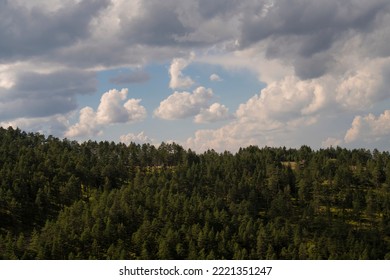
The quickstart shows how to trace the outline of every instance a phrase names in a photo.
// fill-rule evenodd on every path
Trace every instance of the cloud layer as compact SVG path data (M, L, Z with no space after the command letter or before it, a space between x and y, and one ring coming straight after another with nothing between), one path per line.
M210 148L233 150L249 144L298 146L303 143L315 146L340 144L350 147L358 145L380 145L384 150L390 147L383 139L388 135L386 123L390 104L390 2L386 0L331 0L327 1L307 0L250 0L246 1L230 0L203 1L199 0L135 1L116 0L14 1L0 0L0 124L20 125L26 129L36 129L69 137L93 137L114 124L125 124L145 120L148 111L154 112L155 122L193 118L192 134L183 135L176 130L179 139L187 138L186 146L200 150ZM115 69L145 69L150 64L165 65L165 88L174 92L160 102L159 106L140 105L141 99L127 99L128 90L111 90L103 94L97 107L80 105L80 97L100 96L100 73ZM246 100L232 105L233 96L215 96L217 90L200 86L211 84L219 89L229 82L222 71L241 72L256 76L263 85ZM107 80L114 85L146 84L150 82L150 73L137 71L123 73ZM235 94L239 95L247 90L244 86ZM226 106L221 104L228 104L234 113L230 114ZM339 121L331 123L332 116L338 117ZM142 135L134 134L135 138L142 139ZM75 114L79 119L72 123ZM224 76L223 80L214 71Z
M145 83L150 80L150 76L147 72L143 72L143 71L138 70L130 73L123 73L118 75L114 77L109 80L110 82L117 85L128 84L141 83Z

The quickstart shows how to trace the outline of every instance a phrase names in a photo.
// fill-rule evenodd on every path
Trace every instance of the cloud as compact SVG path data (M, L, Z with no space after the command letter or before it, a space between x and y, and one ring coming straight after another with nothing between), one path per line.
M260 83L258 93L238 106L233 118L218 129L197 131L191 139L199 146L213 145L229 148L252 143L265 144L295 144L300 140L315 145L337 142L340 135L351 129L344 140L348 145L359 144L365 145L377 136L366 118L374 111L374 116L388 107L390 82L390 3L386 0L313 1L309 0L247 0L182 1L174 0L127 1L123 0L48 1L0 0L0 120L4 123L18 123L38 129L40 119L44 124L39 129L50 129L50 122L60 130L63 125L56 117L65 117L79 109L78 96L97 93L97 74L108 69L138 69L150 64L161 65L171 62L169 71L171 88L178 91L160 103L154 114L162 119L194 118L194 122L211 122L224 115L224 105L212 107L212 96L204 95L202 100L191 89L196 83L185 71L190 64L203 65L218 65L229 71L256 75ZM83 108L79 120L74 126L74 134L95 135L113 123L125 123L142 119L145 113L138 99L128 100L119 92L106 96L97 108ZM124 84L149 81L146 73L136 71L111 78L111 83ZM340 120L329 125L329 120L336 113ZM356 116L360 116L355 125L344 120L352 120ZM366 126L371 134L363 134ZM382 146L383 136L380 141L373 142ZM359 142L360 136L368 141ZM334 130L327 136L328 128Z
M388 34L385 15L389 7L388 1L384 0L363 1L357 0L346 0L341 3L335 0L319 3L307 0L257 1L218 0L206 4L204 1L183 1L171 0L162 2L154 0L146 1L101 0L71 1L19 1L2 1L0 5L1 16L0 33L3 59L12 60L16 58L29 59L37 57L42 60L75 66L92 67L116 67L126 65L143 64L155 60L170 60L179 53L184 55L194 50L216 50L216 53L232 51L229 46L235 45L245 50L262 43L269 57L286 60L297 68L297 75L310 76L315 74L304 73L304 64L310 64L310 60L299 59L327 52L337 41L345 41L354 33L367 34L366 39L375 42L375 52L387 53L387 48L382 36ZM317 75L324 74L328 66L321 70L319 62L311 65ZM329 56L325 54L315 58L321 63Z
M165 100L161 101L159 107L155 110L154 115L162 119L170 120L181 119L191 117L196 115L200 113L201 109L207 107L210 100L213 96L213 93L211 89L207 89L203 87L197 87L192 93L186 92L175 92L167 98Z
M3 89L8 89L12 88L15 84L15 80L14 73L12 73L10 67L7 65L0 65L0 90Z
M44 98L40 99L21 98L13 100L0 101L0 117L3 121L7 121L22 118L32 118L45 117L54 115L59 114L65 114L77 108L76 100L72 97L68 98L60 96L54 96L46 100Z
M346 133L344 139L345 143L349 143L357 141L362 142L376 142L381 140L390 136L390 110L385 110L382 114L377 117L371 113L365 116L356 116L353 121L350 129Z
M243 51L235 51L233 56L226 56L204 58L229 69L236 67L247 67L258 73L260 79L268 81L266 87L258 94L239 106L235 114L237 118L230 123L215 130L205 130L197 131L194 136L189 138L186 144L193 149L205 149L210 146L220 149L234 150L241 145L246 146L250 144L269 145L299 146L299 143L308 143L315 146L332 144L333 145L345 144L349 136L343 141L337 138L330 137L325 133L331 129L337 136L346 129L344 120L350 118L354 114L368 111L389 100L390 61L388 57L381 57L369 58L366 52L367 43L362 43L362 37L354 35L341 42L331 48L333 59L321 74L303 78L294 71L285 71L280 65L274 69L281 69L266 77L267 58L261 53L261 48L257 46ZM258 64L258 68L251 66L251 62L245 60L251 52L253 56L252 60ZM340 118L332 124L328 121L335 113ZM382 147L387 146L381 137L382 142L375 142ZM297 60L290 62L286 61L287 65L293 65ZM367 142L360 142L360 145L367 146ZM233 132L240 129L241 135ZM255 50L260 50L260 54L256 55ZM284 74L279 77L278 72Z
M120 91L113 89L103 94L101 98L100 103L98 107L96 115L99 124L124 123L138 121L142 120L146 115L146 109L142 106L139 105L140 99L130 99L125 102L127 103L121 104L127 99L128 89L125 88Z
M246 146L252 144L267 145L297 146L308 141L324 146L344 144L342 140L326 136L327 126L342 128L338 123L329 123L328 119L335 114L342 118L348 118L352 112L366 108L389 98L387 87L387 79L383 79L388 74L388 62L386 58L379 61L373 61L362 66L358 64L361 70L348 73L353 80L350 81L344 77L336 77L330 74L314 79L302 80L296 76L287 76L280 80L269 83L265 88L244 103L240 104L235 113L235 118L229 123L215 130L198 130L193 137L188 138L186 146L201 151L212 147L221 151L226 150L236 150L241 146ZM356 118L352 127L345 137L345 143L349 143L353 141L360 131L371 131L367 128L362 128L362 119Z
M223 80L219 77L220 76L216 74L212 74L211 76L210 74L210 81L219 82Z
M322 147L326 148L331 147L335 147L340 146L343 142L343 140L335 138L329 137L324 141L322 143Z
M182 88L188 88L194 84L194 82L190 77L183 75L182 70L185 69L193 58L190 58L190 60L188 60L181 58L174 58L172 62L170 67L169 72L171 78L170 80L169 87L173 89Z
M20 59L47 54L57 49L72 45L89 36L90 32L89 26L91 21L97 16L100 11L109 5L109 0L89 0L76 3L67 2L56 9L42 9L42 7L26 7L24 2L20 3L12 1L0 1L0 42L0 62L11 61L15 59Z
M314 54L310 57L302 57L298 56L294 62L294 67L296 75L302 79L306 80L315 78L320 77L328 73L330 68L336 63L335 60L331 54L321 52L323 53L318 53Z
M145 135L144 131L143 131L138 134L129 133L125 135L120 136L120 142L127 144L133 143L140 144L149 143L153 143L156 141L152 139Z
M272 83L262 90L260 94L254 96L245 103L240 105L236 113L239 118L251 120L256 119L260 121L272 120L273 121L285 121L300 117L314 114L321 110L325 105L327 101L326 93L322 85L311 81L300 81L297 77L291 76L281 81Z
M231 151L236 151L245 144L245 146L253 144L255 145L258 142L254 139L246 139L243 141L239 138L232 134L232 131L229 131L230 126L226 126L216 130L206 129L196 131L194 136L187 139L185 143L183 143L184 147L189 148L196 151L201 152L212 149L221 152L227 149ZM231 129L235 128L232 125Z
M352 110L363 110L379 102L389 98L388 89L390 84L389 80L390 76L390 58L380 58L368 61L363 65L354 71L346 72L344 77L340 81L336 90L336 98L337 102L347 109Z
M12 68L9 74L13 77L9 81L9 88L0 88L0 119L7 120L22 118L27 118L46 117L59 114L65 114L77 108L76 96L90 94L95 92L97 87L97 80L94 72L88 71L80 71L76 69L62 70L45 73L41 73L26 71L12 71Z
M353 30L362 30L375 20L377 15L381 13L388 5L387 1L381 0L366 2L358 0L348 0L341 3L337 1L329 1L323 2L304 0L305 1L293 0L283 0L272 3L275 5L268 6L266 16L257 16L265 8L259 5L258 8L248 12L243 20L241 43L243 47L271 37L276 38L283 36L300 36L302 42L300 48L302 55L309 56L328 48L332 45L332 41L336 39L338 35Z
M134 71L136 72L128 73L124 73L114 77L109 80L112 83L118 85L127 84L140 83L144 83L150 80L150 76L148 73L141 71Z
M261 16L260 5L258 9L247 10L241 26L239 44L240 48L244 50L250 48L264 49L268 58L283 60L294 67L295 75L302 79L308 79L320 77L330 72L335 71L338 66L339 56L348 55L348 49L340 55L340 50L346 42L357 37L364 40L372 30L383 29L388 23L389 19L384 16L389 10L389 3L384 0L365 2L359 0L335 1L318 2L318 1L283 0L275 2L273 6L268 9L266 16ZM374 37L353 49L370 48L373 38L377 41L378 37ZM379 41L383 43L383 36ZM370 55L377 54L370 51Z
M17 95L23 95L23 92L34 93L39 92L47 97L49 95L58 93L70 95L71 94L88 94L96 90L96 85L97 81L94 72L80 71L76 69L70 69L66 70L63 70L46 73L28 72L19 72L17 78L15 89L16 92L22 92Z
M98 135L102 133L102 128L106 125L110 125L120 123L129 123L141 121L146 117L146 108L139 104L141 100L139 99L130 99L126 101L128 92L128 89L123 89L119 91L115 89L112 89L102 95L98 108L96 112L90 107L84 107L80 112L79 122L69 128L65 135L67 137L94 136Z
M141 44L161 47L174 45L178 43L175 38L185 35L193 30L190 26L186 25L181 18L180 9L184 4L179 3L176 1L164 1L164 2L153 0L151 1L139 1L138 6L139 12L131 18L123 18L121 22L122 26L120 35L124 37L130 44Z
M238 0L213 0L215 1L210 1L199 3L201 2L198 2L198 6L199 12L202 18L206 20L209 19L213 19L217 17L219 17L226 18L235 14L233 11L240 8L242 4L242 1Z
M74 137L94 136L98 135L102 133L101 129L97 122L96 118L96 114L93 109L94 108L89 107L85 107L80 110L79 122L70 127L69 128L65 133L65 137L76 138Z
M340 139L326 136L326 132L332 127L342 130L342 121L334 123L328 121L335 113L342 119L348 118L352 113L369 108L389 98L388 92L388 72L389 62L386 57L366 63L358 64L357 71L346 73L348 79L344 76L338 77L329 74L315 79L302 80L296 76L287 76L281 80L270 83L258 93L239 106L235 113L235 118L229 123L215 130L198 130L193 137L188 138L185 146L200 151L211 148L221 151L226 149L233 151L240 147L252 144L261 145L297 146L308 141L324 146L348 144L353 142L361 136L366 140L359 142L364 145L377 139L383 141L379 144L384 147L383 138L379 134L389 131L385 125L387 118L387 113L381 116L375 121L372 114L367 117L356 117L351 128L346 134L344 141ZM368 132L366 136L362 131Z
M301 81L296 77L286 77L284 80L270 84L258 94L249 99L246 103L241 104L235 112L235 118L229 123L215 130L198 130L193 137L187 138L186 146L199 151L212 148L222 151L226 149L233 151L243 146L254 145L287 145L291 146L295 145L294 140L298 138L306 128L312 126L318 122L318 115L326 106L328 101L323 87L312 81ZM219 107L215 105L215 109Z
M67 129L69 125L68 118L63 115L60 114L52 116L47 117L27 118L18 118L10 121L6 121L0 122L0 127L7 127L11 126L14 128L19 128L26 131L43 133L49 135L62 135Z
M273 120L258 121L245 119L236 118L231 122L217 129L205 129L197 130L192 138L191 136L182 144L186 147L197 151L202 152L208 149L213 149L220 152L227 150L235 152L241 147L246 147L250 145L269 146L287 146L291 147L298 146L296 140L306 134L306 128L313 126L318 121L313 116L308 118L298 118L285 123Z
M231 116L227 107L218 103L213 103L210 107L206 109L202 108L199 114L195 116L194 122L197 123L208 123L220 121L225 120L227 120L231 118Z
M264 46L260 47L255 47L242 50L234 50L226 52L211 53L206 53L202 56L198 55L196 59L197 63L217 65L233 72L247 72L255 74L258 78L258 80L268 84L282 79L287 76L294 76L294 69L292 65L286 61L273 58L271 59L266 56Z

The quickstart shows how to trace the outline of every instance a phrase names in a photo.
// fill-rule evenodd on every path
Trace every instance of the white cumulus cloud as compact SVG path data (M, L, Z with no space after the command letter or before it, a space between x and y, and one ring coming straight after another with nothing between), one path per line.
M196 118L194 119L195 123L208 123L220 121L229 119L231 116L227 107L218 103L213 103L210 107L205 109L201 109L200 113L194 117Z
M218 82L222 81L222 80L219 75L218 75L214 73L215 74L210 75L209 80L210 78L210 81Z
M350 129L346 133L344 139L346 143L356 142L354 141L374 142L390 136L390 110L385 110L382 114L377 117L371 113L365 116L356 116L353 121Z
M262 90L259 95L256 95L251 98L245 103L240 105L237 111L237 116L240 118L264 120L267 119L277 121L285 121L316 113L326 104L326 94L322 85L311 81L302 81L293 76L289 76L280 81L272 83Z
M339 146L344 142L340 139L335 138L331 137L329 137L324 141L322 143L322 147L326 148L331 147L335 147Z
M213 92L211 89L207 89L203 87L197 87L192 93L188 92L175 92L167 98L165 100L161 101L159 107L155 110L154 114L158 117L163 119L170 120L180 119L194 116L200 113L201 109L207 107L209 101L213 96Z
M194 82L189 76L185 76L182 72L189 64L192 60L193 58L193 54L189 60L187 60L183 58L175 58L173 59L170 67L169 72L171 78L170 80L169 87L173 89L187 88L191 87L194 83Z
M100 128L98 125L96 117L96 113L94 112L93 108L89 107L85 107L80 110L79 122L75 124L68 129L65 134L66 137L70 137L70 138L82 136L95 136L100 134L101 132Z
M365 63L356 67L356 70L347 72L339 82L339 84L336 90L336 101L345 108L349 110L363 110L388 97L388 90L389 82L388 82L390 62L390 58L380 58Z
M100 134L103 126L118 123L129 123L143 120L147 115L145 107L139 104L141 100L139 99L130 99L126 101L128 92L128 89L123 89L119 91L115 89L112 89L102 95L98 108L96 112L90 107L84 107L80 112L79 122L69 128L65 135L67 137L91 136Z
M115 89L112 89L102 95L99 106L97 110L97 118L99 123L104 123L109 124L107 123L125 122L128 118L128 112L123 106L122 102L127 98L128 89L123 89L119 91Z
M154 143L155 141L147 136L144 131L143 131L138 134L129 133L125 135L120 136L120 142L127 144L134 143L139 144L150 143Z
M201 151L212 147L221 151L226 150L236 150L240 147L247 146L252 144L263 145L293 145L292 139L298 138L304 129L317 123L318 119L318 115L327 105L329 101L326 95L325 86L325 79L322 84L311 80L303 81L293 76L289 76L284 79L270 84L260 92L238 107L235 113L235 118L229 123L215 130L198 130L195 135L187 140L186 146ZM222 115L227 115L227 113L221 105L215 105L206 110L205 109L195 118L199 122L207 120L207 118L212 119L225 111Z

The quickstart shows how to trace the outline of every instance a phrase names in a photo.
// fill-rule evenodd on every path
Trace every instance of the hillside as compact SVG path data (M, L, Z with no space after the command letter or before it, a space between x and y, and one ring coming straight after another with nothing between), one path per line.
M235 154L210 151L199 154L175 144L162 143L158 148L148 144L118 144L111 142L76 142L10 128L0 128L0 259L390 259L390 153L362 149L350 150L337 147L315 151L304 145L300 149L245 147Z

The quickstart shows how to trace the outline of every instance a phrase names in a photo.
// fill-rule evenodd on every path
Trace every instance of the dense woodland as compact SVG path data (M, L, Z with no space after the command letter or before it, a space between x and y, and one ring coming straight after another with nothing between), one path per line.
M0 259L390 259L390 153L363 149L349 150L337 147L314 151L306 145L298 149L249 147L240 149L237 153L208 151L199 155L176 144L163 143L158 147L148 144L117 144L113 142L76 142L10 128L0 128Z

